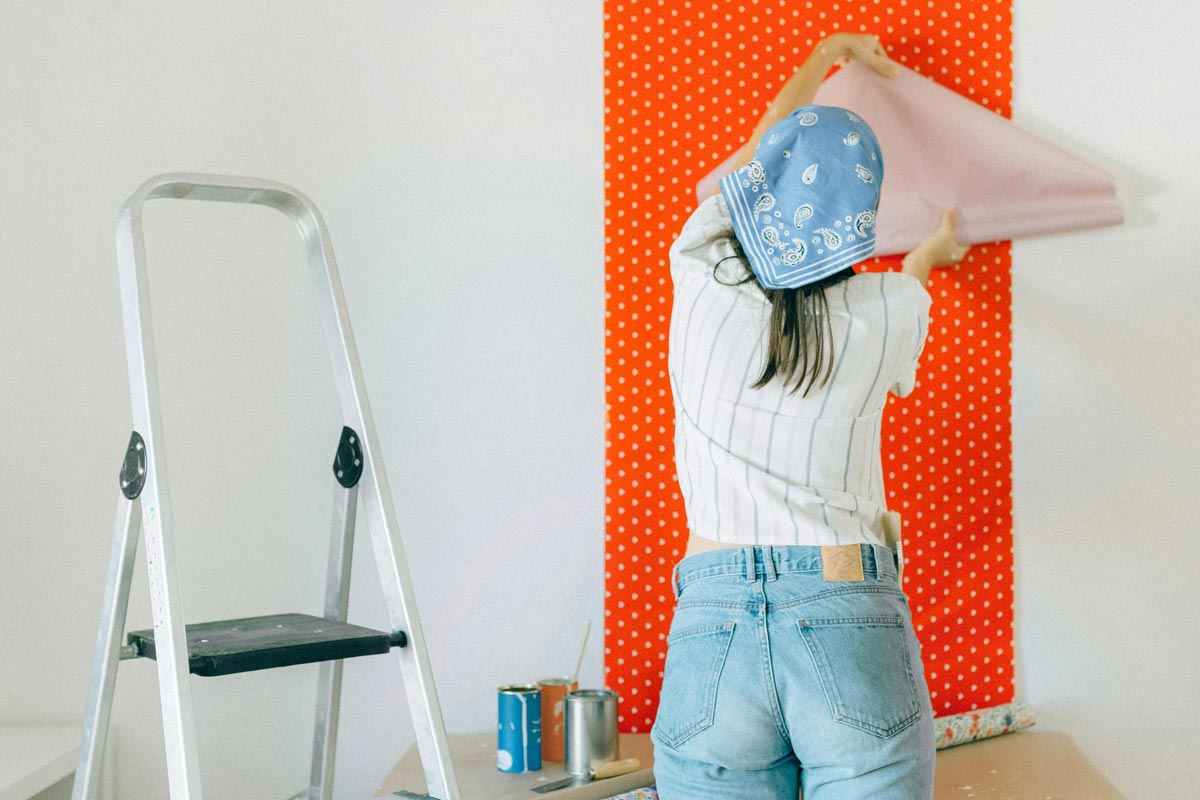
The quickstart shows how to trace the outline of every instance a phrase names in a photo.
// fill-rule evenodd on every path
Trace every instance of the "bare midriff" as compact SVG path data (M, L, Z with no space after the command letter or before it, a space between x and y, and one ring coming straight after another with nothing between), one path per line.
M689 535L684 557L711 550L730 548L741 548L749 545L746 543L741 543L723 542L702 538L693 533Z

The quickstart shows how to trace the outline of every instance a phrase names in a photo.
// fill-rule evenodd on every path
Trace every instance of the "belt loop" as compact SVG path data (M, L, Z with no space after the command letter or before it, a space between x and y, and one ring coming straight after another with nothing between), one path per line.
M762 547L762 554L765 576L767 581L774 581L777 577L776 570L773 558L773 551L771 545L766 545Z
M876 568L876 576L879 578L890 578L895 579L896 575L895 564L895 552L889 547L883 545L873 544Z
M680 591L678 584L678 563L676 563L672 570L671 581L674 597L678 602Z
M747 546L743 548L743 553L745 562L746 576L746 581L754 581L756 578L756 568L754 550L753 546Z

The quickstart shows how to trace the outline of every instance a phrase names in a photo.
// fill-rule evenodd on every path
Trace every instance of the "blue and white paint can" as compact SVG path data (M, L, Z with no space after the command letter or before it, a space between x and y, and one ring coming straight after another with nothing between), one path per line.
M498 733L497 766L500 771L517 773L541 770L541 701L539 687L532 685L510 685L500 687L498 691Z

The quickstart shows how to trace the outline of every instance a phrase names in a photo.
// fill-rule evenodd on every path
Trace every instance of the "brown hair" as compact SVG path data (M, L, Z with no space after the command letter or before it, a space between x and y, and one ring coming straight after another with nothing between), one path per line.
M751 387L762 388L778 376L786 386L793 382L791 393L800 392L805 397L813 385L824 386L832 373L834 354L828 304L825 294L826 289L856 274L853 266L802 287L785 289L767 289L758 284L745 259L739 243L733 239L737 255L721 259L714 267L714 279L727 285L738 285L754 279L771 305L767 336L767 352L762 372ZM716 274L722 262L730 259L738 259L749 273L744 279L731 282L722 281Z

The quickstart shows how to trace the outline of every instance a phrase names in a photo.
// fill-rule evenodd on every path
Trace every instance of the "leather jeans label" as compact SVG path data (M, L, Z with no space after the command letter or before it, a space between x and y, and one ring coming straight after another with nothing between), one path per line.
M858 544L821 546L824 581L864 581L861 549Z

